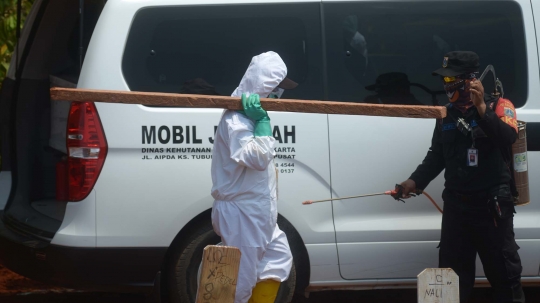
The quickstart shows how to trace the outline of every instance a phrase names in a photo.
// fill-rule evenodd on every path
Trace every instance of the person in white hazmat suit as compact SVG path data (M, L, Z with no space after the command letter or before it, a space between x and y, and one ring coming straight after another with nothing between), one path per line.
M287 66L276 52L266 52L253 58L237 89L233 92L232 96L241 97L244 111L225 110L218 125L215 136L211 170L213 184L212 195L215 199L212 211L212 222L215 232L221 237L223 245L237 247L242 251L236 290L235 303L274 303L280 283L287 280L292 266L292 256L286 234L277 226L277 173L274 162L274 147L275 143L269 117L260 104L259 97L280 97L284 89L294 88L298 85L287 77Z

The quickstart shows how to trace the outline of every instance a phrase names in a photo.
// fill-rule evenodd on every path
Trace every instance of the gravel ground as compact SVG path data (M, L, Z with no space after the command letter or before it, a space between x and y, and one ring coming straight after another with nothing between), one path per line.
M53 287L19 276L0 266L0 303L70 303L74 302L81 303L155 303L141 295L135 294L122 294L100 293L79 292L75 290L69 290ZM367 302L371 303L375 302L380 303L416 303L416 289L406 289L402 290L336 291L327 291L311 293L309 299L302 296L295 296L292 303L346 303ZM490 303L490 290L487 288L477 288L474 292L470 303ZM540 302L540 288L536 287L525 288L526 297L528 302Z

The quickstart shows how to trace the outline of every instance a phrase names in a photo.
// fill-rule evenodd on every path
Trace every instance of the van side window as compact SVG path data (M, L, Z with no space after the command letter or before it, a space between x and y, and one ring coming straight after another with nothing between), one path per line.
M271 50L276 52L282 57L288 68L288 77L299 83L298 88L284 93L283 98L322 99L322 58L320 12L320 3L290 3L291 4L221 5L160 7L146 8L138 12L134 19L127 42L122 64L123 74L131 90L142 91L223 95L230 95L238 85L253 56Z
M358 2L323 2L326 32L329 100L390 104L420 104L431 105L437 102L441 104L447 103L440 78L432 76L431 72L442 65L444 54L454 50L468 50L476 52L480 57L480 73L489 64L494 65L498 77L504 85L505 95L518 107L523 106L527 99L527 60L523 19L519 3L511 1L416 1L375 2L362 1ZM487 94L493 91L493 77L489 73L483 81Z

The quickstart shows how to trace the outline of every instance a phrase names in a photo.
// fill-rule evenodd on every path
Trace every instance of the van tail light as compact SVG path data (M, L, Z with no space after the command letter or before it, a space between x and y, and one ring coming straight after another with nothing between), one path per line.
M62 202L68 201L68 180L67 171L68 173L67 166L68 168L67 161L67 157L63 157L61 161L56 164L56 200L59 201L64 201Z
M105 161L108 149L106 140L102 125L95 105L91 102L72 102L67 123L67 153L68 151L67 163L63 164L60 162L57 166L57 199L64 202L67 195L67 201L77 202L85 199L93 188L98 178ZM67 182L63 181L62 170L66 176Z

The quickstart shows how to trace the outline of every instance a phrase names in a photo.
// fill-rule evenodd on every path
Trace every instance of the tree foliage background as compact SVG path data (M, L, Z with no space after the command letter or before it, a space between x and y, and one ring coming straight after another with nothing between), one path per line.
M0 13L1 11L0 20L0 80L3 80L6 75L9 68L11 57L14 51L17 40L16 36L17 14L17 0L0 0ZM21 27L23 26L25 19L29 12L34 0L22 0Z

